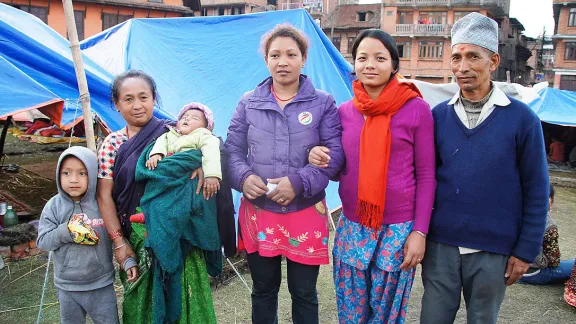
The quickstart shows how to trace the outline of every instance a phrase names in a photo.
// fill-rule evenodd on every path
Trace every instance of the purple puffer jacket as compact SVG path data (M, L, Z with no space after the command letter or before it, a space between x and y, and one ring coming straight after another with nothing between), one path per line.
M282 110L275 100L270 90L272 78L267 78L253 90L243 95L231 120L225 145L230 155L229 164L229 176L231 187L242 192L241 184L251 173L261 177L265 183L270 179L288 176L297 196L288 206L284 207L267 198L265 195L252 201L256 206L277 213L287 213L301 210L309 207L324 199L329 179L335 176L343 166L345 161L341 142L342 128L334 98L329 94L315 89L308 77L300 75L300 89L294 99ZM330 148L331 160L327 169L320 169L308 164L308 155L311 149L319 144Z

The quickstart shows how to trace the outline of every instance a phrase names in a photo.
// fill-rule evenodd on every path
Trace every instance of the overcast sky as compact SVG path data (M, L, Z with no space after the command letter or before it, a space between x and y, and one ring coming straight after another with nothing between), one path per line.
M552 4L552 0L511 0L510 11L510 17L517 18L522 23L526 30L525 30L524 34L530 37L537 37L542 34L543 28L546 27L546 35L552 35L554 31L554 24Z
M526 30L525 35L532 37L537 37L542 34L543 28L545 26L547 35L552 35L554 31L554 25L552 5L552 0L511 0L510 11L510 17L517 18L522 23ZM380 3L380 0L360 0L360 3Z

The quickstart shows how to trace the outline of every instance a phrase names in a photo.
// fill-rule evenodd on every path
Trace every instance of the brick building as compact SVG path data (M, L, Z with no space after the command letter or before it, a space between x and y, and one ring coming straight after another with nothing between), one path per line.
M554 71L554 88L566 90L576 91L576 1L553 0L553 6L555 25L555 30L552 38L555 50Z
M201 6L201 10L195 12L195 16L212 16L235 15L262 11L270 7L268 7L270 0L203 0Z
M201 10L195 13L199 16L214 16L233 15L257 12L275 10L306 9L316 20L320 25L326 17L328 13L336 8L339 0L202 0Z
M380 12L381 8L381 4L349 4L338 6L334 11L330 13L322 27L325 34L331 39L333 44L350 63L352 63L352 57L351 52L354 41L361 30L372 28L379 28L381 23L381 17Z
M132 18L154 18L192 16L194 10L200 10L200 0L78 0L74 0L73 4L78 35L80 40L91 36L122 22ZM66 37L66 26L63 5L61 1L39 0L0 0L0 2L30 13L39 18L63 36Z
M526 29L516 18L510 18L506 17L495 18L499 25L499 53L501 57L501 62L493 78L499 81L507 81L509 77L510 82L528 85L530 80L530 74L533 67L527 64L528 59L533 55L528 46L528 38L521 33Z
M549 84L553 84L554 80L554 58L555 54L551 36L544 36L544 38L540 37L536 39L528 38L527 45L528 49L533 53L527 63L527 64L534 69L530 72L530 83L532 84L545 81L549 82Z
M401 58L401 74L407 77L434 83L446 83L450 81L452 74L450 67L450 61L451 45L450 34L452 26L457 20L472 12L478 12L494 19L499 23L501 42L507 43L510 27L508 16L510 4L510 0L384 0L382 11L382 29L394 36L398 44ZM512 55L512 59L516 60L516 51L507 50L503 54ZM512 36L518 38L519 33L512 32ZM516 47L516 43L509 48ZM507 56L502 60L508 60Z

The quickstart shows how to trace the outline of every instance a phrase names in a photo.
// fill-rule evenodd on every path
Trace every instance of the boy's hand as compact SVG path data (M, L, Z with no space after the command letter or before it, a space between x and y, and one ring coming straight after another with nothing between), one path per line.
M215 177L206 177L204 183L204 190L203 194L205 199L207 200L213 197L217 192L220 188L219 179Z
M126 270L127 278L128 281L131 282L135 282L138 278L138 268L135 266Z
M158 162L159 162L163 159L163 155L161 154L155 154L151 156L150 157L146 163L146 167L150 170L154 170L157 166Z

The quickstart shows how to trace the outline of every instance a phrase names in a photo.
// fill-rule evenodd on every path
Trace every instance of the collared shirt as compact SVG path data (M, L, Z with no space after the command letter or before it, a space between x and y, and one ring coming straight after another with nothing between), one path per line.
M502 90L500 90L492 81L492 86L494 89L491 96L482 108L479 118L477 122L476 127L478 127L483 121L487 119L489 115L493 112L496 106L507 106L511 103L509 99ZM453 105L455 111L457 115L461 121L467 128L471 128L469 124L467 115L465 110L460 99L461 92L459 90L454 96L448 103L449 105ZM459 247L460 254L467 254L479 252L481 250L467 248L463 247Z
M479 118L477 122L476 127L480 125L483 121L487 119L489 115L493 112L496 106L506 106L511 103L505 93L501 90L492 82L492 87L494 87L494 90L491 96L482 108ZM461 102L460 97L460 90L454 96L448 103L448 105L453 105L456 113L462 122L467 128L471 128L469 124L466 112Z

